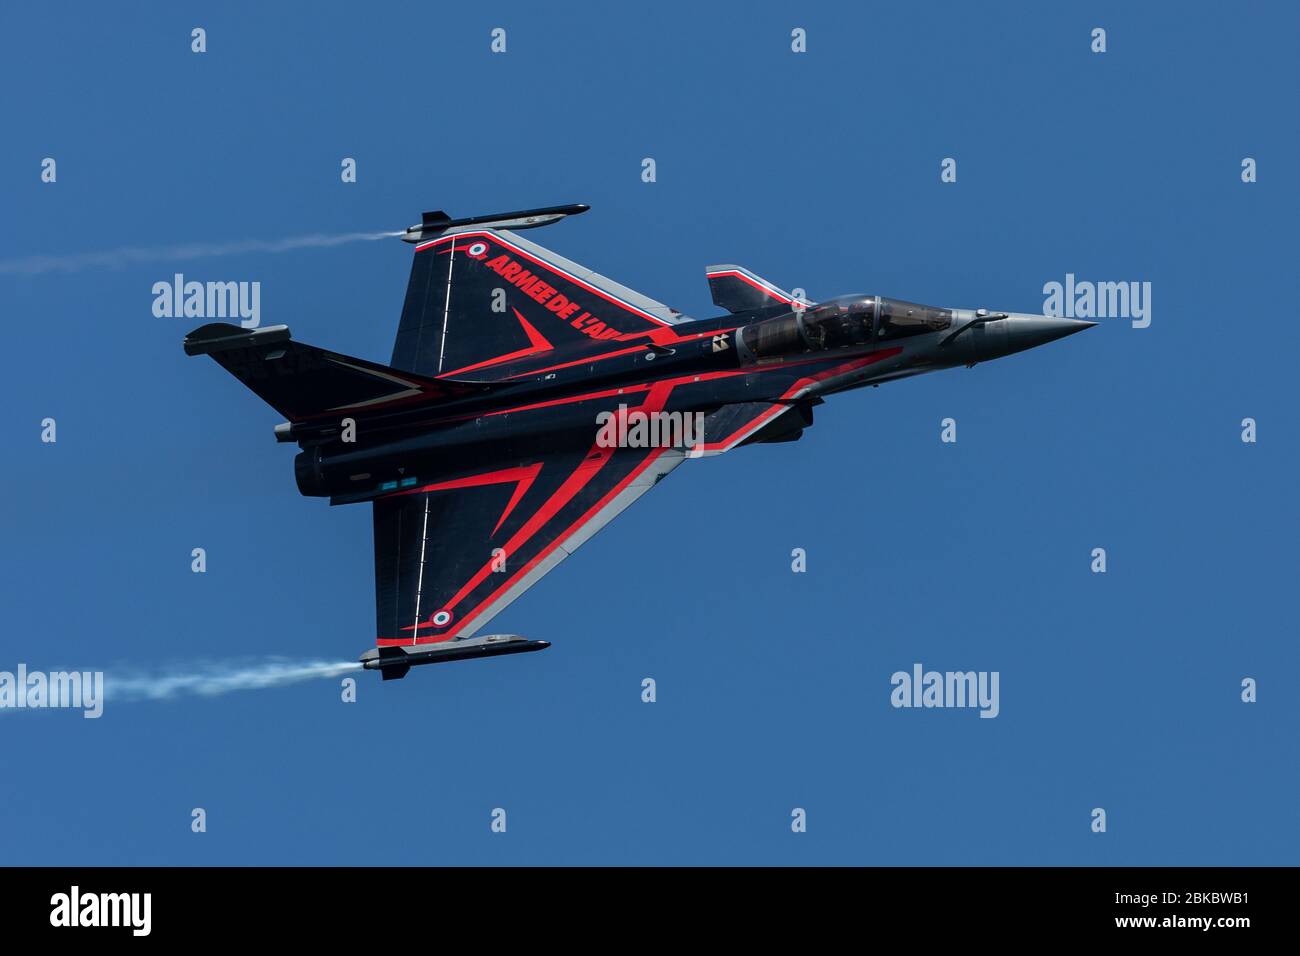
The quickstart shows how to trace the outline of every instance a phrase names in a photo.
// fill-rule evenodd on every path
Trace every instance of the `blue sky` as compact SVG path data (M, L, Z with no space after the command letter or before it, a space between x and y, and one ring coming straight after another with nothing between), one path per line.
M951 306L1038 312L1049 280L1151 281L1151 327L1120 320L1029 354L835 397L801 440L687 464L494 621L491 629L552 641L545 653L416 670L403 682L360 679L358 703L342 704L337 679L204 699L112 704L97 722L60 710L0 715L0 863L120 864L385 863L1296 864L1295 564L1295 239L1294 8L1035 3L1003 4L451 4L7 5L0 14L5 148L0 154L0 259L145 246L402 228L430 208L466 215L567 202L590 202L593 212L529 237L694 316L712 315L703 267L733 261L817 299L856 290ZM386 362L404 294L411 249L397 242L0 277L9 363L0 382L6 493L0 506L0 669L78 667L130 672L254 658L353 660L374 635L370 512L299 497L273 412L213 364L181 353L192 320L154 318L150 286L180 270L195 280L260 280L263 324L290 324L298 340ZM1001 715L890 707L890 674L918 662L931 669L1000 671ZM489 30L507 29L507 54L489 53ZM507 834L489 833L491 808L508 810ZM1092 548L1108 550L1108 573L1089 573ZM192 27L207 28L208 53L190 53ZM1239 701L1243 677L1259 681L1258 704ZM44 417L58 419L58 444L39 442ZM191 548L207 549L208 573L190 573ZM958 420L958 443L939 442L942 418ZM1258 183L1241 183L1242 157L1258 159ZM207 810L208 833L190 833L191 808ZM807 809L808 833L790 832L791 808ZM339 182L345 156L358 159L358 183ZM792 28L807 29L808 53L790 53ZM939 182L942 158L958 160L957 183ZM1090 832L1091 808L1107 809L1107 833ZM808 573L790 573L794 547L807 549ZM45 156L58 160L57 183L39 182ZM1095 26L1107 29L1107 53L1089 52ZM1246 416L1258 420L1258 443L1239 440ZM641 182L642 158L656 159L658 182ZM640 702L645 676L657 680L658 702Z

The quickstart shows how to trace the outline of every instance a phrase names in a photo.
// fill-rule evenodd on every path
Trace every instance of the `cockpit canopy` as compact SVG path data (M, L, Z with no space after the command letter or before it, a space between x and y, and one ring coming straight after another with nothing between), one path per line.
M741 335L742 345L759 359L801 352L859 346L947 329L952 323L952 311L878 296L853 295L839 297L793 312L745 326Z

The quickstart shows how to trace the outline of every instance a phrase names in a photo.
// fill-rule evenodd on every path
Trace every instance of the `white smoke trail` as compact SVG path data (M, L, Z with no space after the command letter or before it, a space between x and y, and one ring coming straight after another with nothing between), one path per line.
M316 234L272 240L249 239L212 243L194 243L149 247L124 247L106 251L58 255L30 256L0 260L0 275L34 275L52 272L73 272L96 267L119 268L133 264L166 261L178 261L220 256L251 253L275 253L299 249L329 247L359 241L372 241L405 234L400 232L359 232L335 234Z
M235 691L271 688L313 679L328 678L363 669L360 662L299 661L268 660L248 664L217 663L197 665L181 672L119 675L109 670L104 676L104 698L109 703L150 700L168 700L184 696L217 696Z

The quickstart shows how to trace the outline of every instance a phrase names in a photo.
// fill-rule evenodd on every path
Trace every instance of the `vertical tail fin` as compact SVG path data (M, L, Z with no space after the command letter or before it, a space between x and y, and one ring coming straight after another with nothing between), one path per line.
M187 334L183 348L188 355L207 354L293 423L332 419L386 410L397 404L466 395L481 390L483 386L435 380L293 341L286 325L250 330L226 323L210 323Z

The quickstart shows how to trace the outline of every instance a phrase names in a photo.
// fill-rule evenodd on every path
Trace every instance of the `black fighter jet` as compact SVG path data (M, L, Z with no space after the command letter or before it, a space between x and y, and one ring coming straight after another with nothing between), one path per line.
M682 462L755 442L793 442L813 421L813 409L829 394L922 373L994 359L1072 334L1095 323L1025 314L939 308L869 294L805 303L739 265L716 265L706 269L713 300L726 314L698 321L515 235L588 210L583 204L453 220L443 212L428 213L404 234L416 251L392 357L387 366L295 342L284 325L250 330L226 323L205 324L185 337L185 353L210 355L288 420L274 429L277 440L300 445L294 472L302 495L328 497L331 504L372 503L377 614L376 645L360 659L387 679L402 677L415 664L538 650L550 644L513 635L475 636L494 616Z

